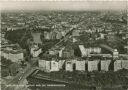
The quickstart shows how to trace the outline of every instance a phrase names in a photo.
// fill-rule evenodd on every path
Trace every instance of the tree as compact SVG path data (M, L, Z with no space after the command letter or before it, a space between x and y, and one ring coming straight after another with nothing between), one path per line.
M17 74L20 67L18 63L14 63L9 66L9 70L12 76L15 76Z

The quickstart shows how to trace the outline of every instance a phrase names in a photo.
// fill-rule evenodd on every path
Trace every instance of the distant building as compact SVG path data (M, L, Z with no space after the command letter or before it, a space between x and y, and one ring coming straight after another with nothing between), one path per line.
M122 60L122 68L127 69L128 69L128 60Z
M13 62L18 62L24 60L24 55L22 51L14 50L3 50L1 55L5 58L11 60Z
M81 71L85 71L85 60L77 60L76 63L76 70Z
M81 54L82 57L87 56L87 53L85 48L84 45L79 45L79 47Z
M17 63L23 60L24 60L24 51L20 48L18 44L12 44L8 45L10 44L4 44L6 45L2 45L1 50L1 56L2 56L7 59L11 60L12 62L16 62Z
M128 34L126 34L126 38L128 38Z
M64 51L63 49L62 52L62 57L65 58L69 58L74 57L74 50L70 45L69 47L65 47Z
M84 45L79 45L79 47L81 54L82 57L87 56L92 53L97 53L97 54L101 53L101 48L97 47L93 47L85 48Z
M73 43L77 42L78 41L75 37L71 38L73 39Z
M59 62L59 68L60 70L65 68L65 60L59 60L58 64Z
M53 60L49 63L51 63L50 70L51 71L59 71L59 62L58 62L54 60Z
M107 34L100 33L100 39L105 39L105 35Z
M117 71L121 69L128 69L128 60L116 60L114 63L114 71Z
M42 44L41 37L41 33L34 32L33 34L32 32L33 42L36 44Z
M63 37L67 34L65 33L67 32L63 31L61 32Z
M51 64L49 60L46 60L46 67L45 68L46 72L50 72L50 71L51 67L50 69L51 65L49 64Z
M9 52L5 50L6 51L1 51L1 56L2 56L7 59L9 59Z
M127 55L128 53L128 45L123 47L126 49Z
M57 32L54 31L49 33L51 33L51 39L55 40L57 35Z
M73 71L73 65L72 61L66 61L65 66L65 70L68 71Z
M109 71L109 66L111 62L111 60L101 60L101 71Z
M125 59L126 60L128 60L128 54L119 54L119 59L121 57Z
M62 47L59 51L59 57L62 57L64 55L62 53L65 48L66 47Z
M52 31L50 32L44 31L44 39L51 40L52 39L56 40L54 39L61 39L63 35L61 32L57 31Z
M112 58L112 55L110 54L91 54L87 55L90 56L88 57L97 56L105 58Z
M52 49L51 49L48 51L50 55L55 55L59 53L58 50Z
M40 49L37 45L33 45L30 49L30 54L31 52L32 57L38 57L41 52L42 52L41 47Z
M61 32L57 32L56 39L61 39L62 37L62 33Z
M114 71L118 71L118 70L122 69L122 60L116 60L114 63Z
M59 62L54 60L47 60L49 59L46 60L42 59L44 60L40 59L42 60L38 60L38 64L40 69L47 72L58 71L60 70L59 66Z
M80 36L80 30L75 30L72 32L72 36Z
M46 60L38 60L38 64L41 69L45 70L46 68Z
M91 71L89 72L94 71L98 71L98 66L99 60L95 60L93 61L88 61L88 71Z
M115 39L114 33L111 32L106 35L108 36L106 36L109 41Z
M49 40L51 39L51 33L49 32L44 31L44 39Z
M7 31L12 31L22 29L24 29L24 27L19 26L21 27L16 27L16 25L12 27L7 27Z

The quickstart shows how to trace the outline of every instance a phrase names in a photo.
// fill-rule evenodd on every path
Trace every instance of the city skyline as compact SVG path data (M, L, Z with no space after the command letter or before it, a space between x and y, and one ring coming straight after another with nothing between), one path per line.
M127 1L53 1L55 2L51 1L10 1L6 2L8 1L5 1L1 2L1 10L11 10L9 11L14 10L79 10L77 11L82 10L122 10L127 9Z

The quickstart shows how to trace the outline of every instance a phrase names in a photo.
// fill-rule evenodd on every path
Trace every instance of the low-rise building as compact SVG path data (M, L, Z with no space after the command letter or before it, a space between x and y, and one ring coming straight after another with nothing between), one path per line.
M62 57L63 53L62 55L62 51L66 48L64 47L62 47L59 51L59 57Z
M51 37L50 38L54 40L56 39L57 33L56 31L52 31L51 33L50 31L50 35Z
M98 71L98 66L99 60L95 60L93 61L88 61L88 71L91 71L89 72L94 71Z
M128 60L122 60L122 68L127 69L128 69Z
M42 51L41 49L36 49L38 50L33 50L32 55L34 57L38 57L39 55Z
M114 71L118 71L118 70L122 69L122 60L116 60L114 63Z
M50 72L51 67L50 62L49 60L46 60L46 67L45 68L46 72Z
M100 34L100 39L104 39L105 38L105 34L101 33Z
M81 71L85 71L85 60L77 60L76 63L76 70Z
M42 51L43 50L36 45L35 45L30 48L30 52L33 58L34 57L38 57L39 55Z
M128 32L126 35L126 38L128 38Z
M89 55L91 53L99 53L97 54L101 53L101 48L97 47L89 47L91 48L86 48L87 55Z
M81 54L82 57L87 56L87 53L85 49L84 45L79 45L79 47Z
M101 60L101 71L108 71L109 70L109 66L111 62L111 60Z
M42 44L41 37L41 33L34 33L36 32L32 33L33 41L34 43L38 44Z
M81 54L82 57L87 56L92 53L97 53L97 54L101 53L101 48L97 47L93 47L85 48L84 45L79 45L79 47Z
M51 63L50 70L51 71L59 71L59 62L54 60L53 60L49 63Z
M50 55L55 55L59 53L58 50L54 49L49 49L49 51L48 51Z
M9 52L5 50L1 52L3 53L0 55L7 59L9 59Z
M75 30L72 32L72 36L80 36L80 30Z
M22 51L16 50L3 50L2 52L2 56L7 59L11 60L13 62L18 62L24 60L24 55Z
M62 37L62 33L61 32L57 32L56 39L61 39Z
M73 71L73 65L72 61L66 61L65 66L65 70L67 71L71 71L69 72Z
M46 60L41 60L43 59L39 60L38 59L38 64L41 69L44 70L45 70L46 66Z
M116 60L114 63L114 71L117 71L121 69L128 69L128 60Z
M59 62L55 60L46 59L48 60L44 59L40 59L39 61L38 59L38 64L40 69L47 72L57 71L61 70L59 68Z
M128 45L123 47L126 49L126 53L128 54Z
M61 31L62 36L64 37L66 34L66 32L65 31Z
M59 60L59 69L63 69L65 64L65 60Z
M50 32L46 32L45 30L44 35L44 39L50 40L51 38L51 33Z
M72 40L73 44L74 43L78 41L77 38L73 37Z
M65 47L62 51L62 57L65 58L69 58L74 57L74 49L71 47Z

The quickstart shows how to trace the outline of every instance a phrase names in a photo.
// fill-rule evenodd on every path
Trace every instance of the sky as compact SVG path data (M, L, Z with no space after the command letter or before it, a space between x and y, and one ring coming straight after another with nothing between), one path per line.
M1 0L0 4L1 4L0 6L1 10L105 10L103 9L111 10L109 9L115 10L126 9L126 6L127 2L125 1L91 1L87 0L89 1L4 1L2 2Z

